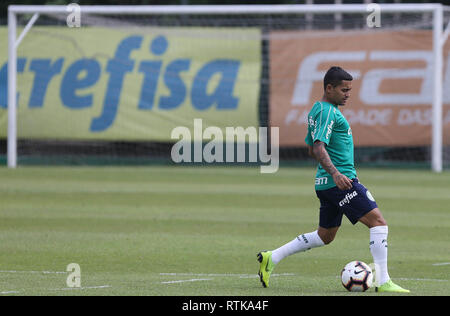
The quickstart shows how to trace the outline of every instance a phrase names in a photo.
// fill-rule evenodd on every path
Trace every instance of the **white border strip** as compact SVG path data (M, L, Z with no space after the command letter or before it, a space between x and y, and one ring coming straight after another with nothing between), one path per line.
M336 5L322 4L315 4L313 5L158 5L154 6L150 5L129 6L115 5L110 6L104 5L80 5L81 13L104 14L156 14L160 15L177 14L219 14L223 15L230 14L265 14L320 13L367 13L367 4L340 4ZM433 12L436 8L441 6L441 4L380 4L380 8L384 13L401 12L409 13L414 12ZM8 10L15 13L67 13L67 6L63 5L47 5L43 6L35 5L9 5Z

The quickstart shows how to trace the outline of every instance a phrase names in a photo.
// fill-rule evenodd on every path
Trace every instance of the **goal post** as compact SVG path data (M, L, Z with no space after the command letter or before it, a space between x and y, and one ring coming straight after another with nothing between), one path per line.
M361 14L365 16L370 12L367 4L340 4L336 5L216 5L212 6L204 5L150 6L104 6L100 5L84 6L79 6L81 15L88 14L103 16L121 15L126 16L161 16L178 15L182 16L201 15L212 17L220 15L238 16L242 15L263 16L271 14L285 15L300 14ZM439 4L379 4L381 14L407 13L418 14L428 13L432 15L432 108L431 159L430 163L433 171L440 173L443 169L443 50L448 32L444 32L444 12L449 12L449 8ZM26 35L40 15L51 14L68 15L68 7L57 5L9 5L8 10L8 66L7 70L8 88L7 164L9 168L15 168L17 164L17 52L20 43L27 40ZM17 15L33 15L17 38Z

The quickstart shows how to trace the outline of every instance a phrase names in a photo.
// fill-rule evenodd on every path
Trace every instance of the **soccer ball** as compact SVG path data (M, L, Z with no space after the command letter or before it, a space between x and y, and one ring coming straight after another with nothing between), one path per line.
M349 291L354 292L364 292L372 286L373 280L373 276L372 269L365 263L361 261L352 261L346 265L343 269L341 273L341 278L343 286Z

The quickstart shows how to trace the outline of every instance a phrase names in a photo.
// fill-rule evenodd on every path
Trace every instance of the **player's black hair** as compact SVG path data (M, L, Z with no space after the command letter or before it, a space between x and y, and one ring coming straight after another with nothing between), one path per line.
M353 79L353 78L350 74L340 67L336 66L332 66L327 72L324 77L324 82L323 80L324 87L324 91L329 83L330 84L334 87L338 86L343 80L350 81L354 80Z

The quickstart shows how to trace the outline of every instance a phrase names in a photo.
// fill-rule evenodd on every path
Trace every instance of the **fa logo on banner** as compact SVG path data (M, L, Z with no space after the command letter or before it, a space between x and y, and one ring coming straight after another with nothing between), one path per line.
M66 6L66 12L70 12L70 13L67 17L66 22L68 27L73 28L73 27L77 27L77 28L81 26L81 10L80 6L76 3L72 3Z
M369 5L368 3L366 10L367 12L371 12L367 17L366 21L369 28L377 27L377 28L381 27L381 8L379 4L374 3L370 3Z

